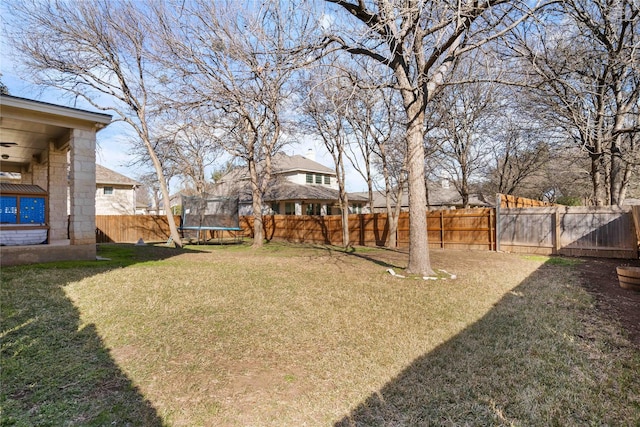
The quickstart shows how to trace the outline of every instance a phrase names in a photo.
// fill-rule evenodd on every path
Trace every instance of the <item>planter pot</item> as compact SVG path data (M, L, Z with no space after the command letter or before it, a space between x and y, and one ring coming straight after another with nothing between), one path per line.
M640 267L617 267L617 271L620 285L622 288L631 290L640 291Z

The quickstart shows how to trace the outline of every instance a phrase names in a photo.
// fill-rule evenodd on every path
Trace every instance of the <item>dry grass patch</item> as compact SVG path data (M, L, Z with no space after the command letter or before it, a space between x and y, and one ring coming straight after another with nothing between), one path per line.
M175 426L244 425L319 425L514 424L637 423L639 384L632 372L640 367L640 360L614 326L588 319L592 309L589 297L575 286L575 273L570 265L550 265L549 260L486 252L432 251L434 267L458 275L456 280L429 281L393 278L385 269L406 266L406 255L380 249L356 251L350 254L332 248L272 244L259 251L244 247L207 248L207 252L187 252L166 259L72 275L60 287L77 312L79 330L94 328L118 368L151 404L164 423ZM25 286L19 274L8 273L6 286ZM37 280L47 280L46 272Z

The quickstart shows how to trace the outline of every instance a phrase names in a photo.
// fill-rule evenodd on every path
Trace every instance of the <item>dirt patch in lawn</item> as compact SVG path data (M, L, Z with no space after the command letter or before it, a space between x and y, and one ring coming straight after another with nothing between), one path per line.
M583 287L595 297L597 309L605 316L619 322L628 335L630 340L638 347L640 347L640 292L620 288L616 270L618 266L640 266L640 260L630 260L595 258L588 258L577 266L580 271Z

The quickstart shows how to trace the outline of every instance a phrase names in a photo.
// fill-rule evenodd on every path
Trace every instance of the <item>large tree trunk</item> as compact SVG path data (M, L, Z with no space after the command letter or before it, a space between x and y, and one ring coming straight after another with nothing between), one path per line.
M161 193L166 217L170 232L170 238L173 242L175 246L180 248L183 246L180 234L176 225L173 213L170 204L170 197L167 182L164 175L160 161L148 137L148 131L146 127L146 122L143 120L142 132L139 133L148 152L156 173Z
M343 207L341 210L342 228L342 235L343 245L345 249L349 247L351 242L350 241L349 224L348 219L349 215L348 202L346 194L344 199L341 198Z
M397 245L396 233L397 229L397 216L394 218L392 207L392 187L390 179L389 168L387 161L385 144L381 144L379 147L380 151L380 155L382 162L382 169L385 186L385 196L387 219L387 224L388 234L385 240L385 246L388 248L395 248ZM401 199L396 200L396 206L401 205Z
M424 167L424 158L425 158L423 141L424 137L424 110L416 98L413 93L408 94L402 94L408 119L407 130L407 156L409 203L410 240L408 273L426 276L435 274L431 267L427 239L427 212Z
M387 247L392 248L397 248L397 233L399 216L401 211L402 203L402 197L403 189L401 184L396 191L396 202L395 207L392 211L390 206L388 206L388 210L389 232L388 242L389 242Z
M603 200L601 196L602 192L602 186L600 168L600 159L601 155L597 154L591 154L591 172L592 194L593 202L595 206L601 206L604 204Z
M248 164L250 176L252 195L252 205L254 222L253 226L254 236L252 247L257 248L262 247L264 238L263 227L262 202L262 195L258 183L258 174L255 161L249 159Z
M339 189L339 195L341 211L342 223L343 244L344 248L348 248L351 244L350 239L350 233L348 220L349 210L348 196L346 189L345 178L344 158L343 154L344 144L340 144L337 150L337 156L336 160L338 176L337 177Z
M624 162L620 154L620 142L621 138L619 135L612 143L611 149L610 172L610 204L620 206L623 202L625 197L626 189L628 185L628 176L629 164Z

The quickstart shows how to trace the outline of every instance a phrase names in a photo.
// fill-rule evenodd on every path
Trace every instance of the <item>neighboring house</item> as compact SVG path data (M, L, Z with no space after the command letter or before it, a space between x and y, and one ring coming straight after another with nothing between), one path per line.
M448 185L448 183L444 181L440 183L428 182L428 209L433 210L462 208L462 198L459 194L456 189ZM363 212L372 213L386 213L386 198L384 193L380 191L374 190L374 205L372 210L368 202L368 192L360 192L355 194L366 198L367 202ZM476 207L488 207L492 205L485 201L480 194L473 194L469 195L469 206L473 208ZM401 211L408 211L408 193L406 190L402 193L401 200ZM390 206L395 207L396 203L393 199Z
M152 214L152 210L151 206L147 203L139 201L136 201L136 205L135 214L138 215L147 215Z
M11 182L2 183L1 200L2 223L0 229L1 251L0 262L2 266L62 260L96 260L95 191L96 187L95 164L96 132L111 123L112 116L8 95L0 94L0 135L0 170ZM44 239L36 238L31 234L44 233Z
M133 215L137 213L136 198L136 193L140 183L126 176L100 165L96 164L96 191L95 195L96 211L96 215Z
M290 156L284 153L277 153L272 159L272 179L264 195L263 202L263 213L268 214L299 215L340 215L338 185L335 171L315 161L310 151L306 156L296 155ZM251 192L248 173L245 168L237 168L221 178L215 193L219 195L239 195L239 215L249 215L253 213ZM355 212L365 204L366 198L349 195L349 212Z

